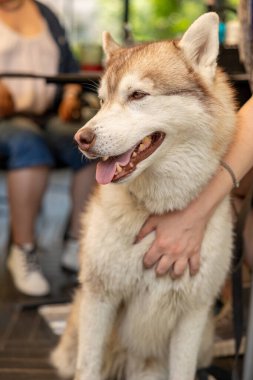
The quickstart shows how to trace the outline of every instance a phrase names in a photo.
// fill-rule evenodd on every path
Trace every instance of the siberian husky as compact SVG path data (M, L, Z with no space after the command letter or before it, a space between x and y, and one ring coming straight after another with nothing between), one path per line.
M218 17L214 12L203 15L192 24L180 41L162 41L126 48L118 46L108 33L104 33L103 44L107 59L107 67L101 82L99 93L102 109L74 136L81 150L87 157L100 159L97 165L96 179L100 185L91 200L83 222L83 235L81 239L81 254L80 290L76 296L66 330L58 346L52 355L52 362L63 377L73 377L77 380L104 380L114 378L132 380L193 380L198 366L208 364L212 342L210 316L213 303L220 290L230 266L232 242L230 205L228 198L221 202L207 226L201 250L201 267L197 275L191 277L188 270L181 278L174 280L168 275L156 277L154 270L143 269L143 258L155 238L154 232L150 234L137 244L133 243L147 216L185 208L200 192L219 168L220 162L235 134L235 115L233 95L225 76L216 66L219 45L218 40Z

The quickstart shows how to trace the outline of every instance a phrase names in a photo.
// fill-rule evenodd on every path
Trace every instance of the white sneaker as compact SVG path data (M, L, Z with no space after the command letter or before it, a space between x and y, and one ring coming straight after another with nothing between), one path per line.
M10 272L11 272L14 283L17 289L23 293L32 296L43 296L49 293L50 287L48 282L42 273L40 265L38 260L38 256L34 247L33 248L30 244L22 248L16 245L14 245L11 247L9 256L7 261L7 265Z
M79 263L79 244L78 240L70 239L66 242L62 257L61 264L63 268L69 270L69 271L78 272L80 266Z

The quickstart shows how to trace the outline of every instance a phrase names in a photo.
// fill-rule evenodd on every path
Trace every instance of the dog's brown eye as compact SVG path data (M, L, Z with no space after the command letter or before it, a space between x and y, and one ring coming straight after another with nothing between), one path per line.
M139 100L143 98L148 95L150 94L140 91L134 91L133 93L129 95L128 99L131 100Z

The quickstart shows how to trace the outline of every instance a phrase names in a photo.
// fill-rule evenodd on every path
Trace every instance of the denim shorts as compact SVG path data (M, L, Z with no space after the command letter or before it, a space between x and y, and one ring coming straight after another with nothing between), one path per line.
M29 118L21 116L17 116L12 118L0 119L0 166L4 166L8 170L19 169L37 166L46 166L50 167L59 166L67 166L76 171L82 168L91 161L82 156L74 142L73 137L75 132L82 126L75 122L63 122L57 117L50 117L43 121L43 125Z

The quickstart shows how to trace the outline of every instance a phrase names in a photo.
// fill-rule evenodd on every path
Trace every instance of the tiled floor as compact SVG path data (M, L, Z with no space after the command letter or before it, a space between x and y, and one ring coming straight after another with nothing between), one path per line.
M49 354L57 339L37 312L36 307L42 304L65 302L69 301L76 281L75 276L68 275L61 272L60 268L56 269L56 263L54 255L52 261L48 260L48 266L44 265L44 270L52 285L52 292L50 296L41 298L37 298L25 296L17 292L13 285L9 275L2 267L0 278L0 287L1 291L0 298L0 380L56 380L58 378L53 370L50 366L48 360Z
M38 315L35 309L25 309L19 308L14 305L1 305L0 344L0 380L28 380L32 379L41 380L55 380L58 378L50 366L48 360L49 352L56 343L56 339L44 322Z

